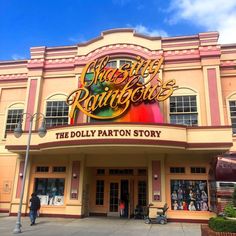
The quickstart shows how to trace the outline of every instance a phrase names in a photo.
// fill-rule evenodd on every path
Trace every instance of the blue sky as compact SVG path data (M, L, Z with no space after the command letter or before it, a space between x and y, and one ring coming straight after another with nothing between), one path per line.
M102 31L115 28L133 28L140 33L153 36L160 36L164 37L168 36L189 35L207 31L220 31L220 43L236 43L236 0L171 0L167 1L161 0L82 0L9 0L0 0L0 60L11 60L29 58L29 51L30 47L39 46L53 46L72 45L89 40L100 35Z

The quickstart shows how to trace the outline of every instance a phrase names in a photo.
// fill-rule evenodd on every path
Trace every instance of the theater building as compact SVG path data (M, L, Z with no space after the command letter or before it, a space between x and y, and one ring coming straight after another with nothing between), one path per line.
M36 191L41 200L41 214L47 216L74 217L84 217L93 215L119 217L119 201L125 201L125 217L132 217L136 206L144 206L153 202L154 207L169 204L168 219L187 221L205 220L214 215L211 196L210 175L212 164L218 155L236 152L236 140L234 134L236 130L236 44L226 45L218 44L218 32L199 33L195 35L174 37L151 37L139 34L131 29L116 29L102 32L100 36L87 42L71 46L45 47L31 47L29 60L0 61L0 211L15 215L19 204L27 142L30 128L30 119L24 112L32 115L36 113L33 124L26 178L22 212L29 213L29 199L32 192ZM24 133L17 139L12 132L17 125L21 113ZM40 138L37 132L43 119L41 113L45 115L47 130L46 137ZM151 215L155 216L155 208L151 208Z

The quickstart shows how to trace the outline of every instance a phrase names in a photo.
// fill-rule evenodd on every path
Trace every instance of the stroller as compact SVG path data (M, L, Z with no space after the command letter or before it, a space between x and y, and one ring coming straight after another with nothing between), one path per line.
M144 219L144 211L142 206L138 205L137 205L134 211L134 219Z
M155 218L150 218L149 213L149 208L154 205L153 204L149 204L147 208L147 211L145 219L145 223L148 224L154 223L161 224L163 225L167 223L167 218L166 213L169 207L168 206L166 202L163 207L154 207L157 208L157 217Z

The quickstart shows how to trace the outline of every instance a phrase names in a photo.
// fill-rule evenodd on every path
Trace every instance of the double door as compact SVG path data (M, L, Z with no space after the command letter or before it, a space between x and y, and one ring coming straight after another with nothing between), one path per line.
M123 179L121 179L117 181L110 181L109 188L109 210L108 215L115 216L120 216L120 211L119 207L120 201L124 201L123 202L125 206L124 213L123 217L128 218L132 217L134 210L134 185L133 180Z

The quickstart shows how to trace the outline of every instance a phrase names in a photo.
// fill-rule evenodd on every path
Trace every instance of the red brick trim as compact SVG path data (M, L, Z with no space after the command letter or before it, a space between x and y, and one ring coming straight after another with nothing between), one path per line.
M224 142L226 143L220 142L222 143L191 143L187 144L187 147L190 148L202 148L200 147L205 148L203 147L207 148L222 147L227 147L225 146L229 147L233 146L233 143L231 142Z
M59 141L44 143L38 145L34 145L30 146L30 150L35 150L52 147L63 146L69 146L86 145L90 145L105 144L103 145L110 144L121 144L126 145L132 144L137 145L135 144L152 145L160 145L173 146L185 148L186 146L186 142L170 141L160 140L156 140L136 139L138 140L130 139L103 139L105 140L98 139L94 140L86 139L84 140L79 140L63 141ZM24 150L26 149L26 145L8 145L7 144L6 149L13 150Z
M200 223L207 224L209 220L203 219L185 219L171 218L166 219L169 221L167 222L179 222L183 223L181 222L186 223Z
M40 214L40 216L45 217L51 217L66 218L75 218L80 219L85 217L82 215L73 215L59 214Z
M0 209L0 213L9 213L9 209Z
M183 149L194 148L215 148L219 147L224 148L229 148L234 144L230 142L212 143L191 143L187 144L186 142L171 141L161 140L156 140L136 139L138 140L130 139L107 139L101 140L102 139L91 140L87 139L85 140L79 140L63 141L59 141L44 143L38 145L34 145L30 146L31 151L32 150L36 150L48 148L53 147L72 146L91 145L99 145L97 144L110 145L114 144L129 145L131 144L136 145L154 145L158 146L179 147ZM26 145L6 145L5 148L9 150L26 150Z
M59 214L49 214L44 213L40 214L40 217L46 217L61 218L75 218L79 219L84 218L84 215L75 215ZM10 213L9 216L17 216L17 213ZM23 213L22 216L29 216L29 213Z
M107 217L107 213L101 213L91 212L90 211L89 216L100 216Z
M27 213L21 213L21 216L25 217L30 215ZM9 213L9 216L17 216L17 213Z

